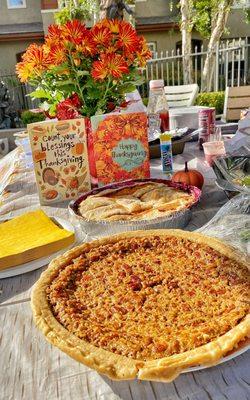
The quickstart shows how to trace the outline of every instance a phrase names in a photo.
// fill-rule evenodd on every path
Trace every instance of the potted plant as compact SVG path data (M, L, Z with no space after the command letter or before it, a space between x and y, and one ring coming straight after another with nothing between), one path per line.
M151 55L144 38L138 35L130 23L125 21L104 19L99 22L89 29L79 20L73 20L61 25L51 25L48 30L48 34L43 45L31 44L23 55L22 61L17 64L16 69L21 82L27 82L36 88L29 96L41 100L41 107L49 117L61 119L71 119L81 116L88 117L98 114L102 114L112 111L118 106L123 105L126 93L134 91L137 85L141 84L143 80L138 68L143 67Z

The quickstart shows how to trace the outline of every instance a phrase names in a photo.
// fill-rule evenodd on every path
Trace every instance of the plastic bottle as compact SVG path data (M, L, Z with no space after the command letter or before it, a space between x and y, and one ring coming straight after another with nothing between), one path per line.
M164 80L151 80L149 84L150 89L149 94L149 98L147 110L148 114L148 132L149 140L151 141L159 138L160 133L169 130L169 114L167 101L164 90Z
M162 169L163 173L167 175L170 178L173 172L173 165L172 148L172 144L171 140L172 136L169 132L164 132L164 133L160 135L160 143L161 153Z

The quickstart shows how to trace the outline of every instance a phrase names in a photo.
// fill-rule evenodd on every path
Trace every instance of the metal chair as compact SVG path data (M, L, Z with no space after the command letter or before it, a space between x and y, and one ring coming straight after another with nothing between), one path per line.
M165 86L164 89L166 97L168 102L169 108L189 107L194 105L195 101L196 98L199 91L199 86L196 84L192 84L188 85L170 86Z

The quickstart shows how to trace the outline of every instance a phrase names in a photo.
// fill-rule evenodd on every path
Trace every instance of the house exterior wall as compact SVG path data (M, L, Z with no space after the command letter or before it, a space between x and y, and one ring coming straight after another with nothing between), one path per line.
M12 9L8 9L7 4L7 0L0 0L0 25L13 24L21 24L42 22L41 5L41 0L26 0L26 8ZM29 39L13 38L13 41L10 37L8 40L0 42L0 74L3 75L7 73L15 73L15 66L17 62L16 54L23 52L32 43L41 41L33 38Z
M40 0L26 0L26 8L12 9L8 9L7 4L7 0L0 0L0 25L11 24L31 23L34 22L42 22L41 9L41 4Z
M143 1L136 1L135 8L136 16L140 17L161 16L165 16L167 15L172 17L176 15L176 8L175 4L179 2L175 1L172 2L173 6L172 8L170 5L171 1L161 0L147 0Z
M227 27L229 32L223 35L223 38L236 38L241 37L250 36L250 23L245 22L245 15L243 10L238 9L234 9L230 12L227 23Z
M147 42L149 43L151 42L156 43L156 50L158 53L159 56L162 50L164 53L168 51L170 56L170 54L172 50L176 50L176 47L177 43L181 41L181 35L179 31L173 29L169 31L155 32L147 32L143 33L144 37L145 37ZM201 39L200 35L196 32L194 32L192 36L193 39Z
M1 75L10 74L14 74L15 72L15 66L17 62L16 55L16 54L26 50L26 49L30 44L34 42L33 38L32 40L20 41L15 41L1 42L0 44L0 77L2 76Z
M155 17L168 16L170 20L178 22L179 18L177 5L178 1L173 1L172 9L170 9L170 2L163 0L147 0L136 2L135 13L136 11L136 18ZM176 49L176 45L181 39L181 32L177 29L168 29L166 25L166 30L158 31L154 30L146 32L141 32L145 37L148 42L152 42L156 44L156 49L158 53L166 50L170 52ZM226 39L250 36L250 25L245 20L244 11L238 8L236 9L232 9L229 15L227 26L228 32L223 35L222 38ZM192 32L192 38L201 40L204 46L204 50L206 49L208 41L207 39L203 39L198 32Z
M53 24L55 22L54 19L54 11L48 11L50 10L43 11L42 9L42 18L43 24L44 34L47 34L49 25Z
M54 14L55 12L58 8L58 1L56 0L41 0L41 11L44 33L47 34L49 25L51 25L53 22L54 24Z

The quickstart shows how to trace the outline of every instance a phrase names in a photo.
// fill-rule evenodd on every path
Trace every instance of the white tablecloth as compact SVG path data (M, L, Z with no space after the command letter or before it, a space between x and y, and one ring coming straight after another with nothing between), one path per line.
M0 366L1 370L0 379L0 400L7 400L114 400L246 400L250 398L249 387L249 372L247 364L249 357L247 353L221 365L201 371L183 374L173 382L168 384L136 381L115 382L78 363L48 343L34 325L30 305L30 295L32 286L41 274L44 267L35 271L11 278L0 279ZM9 158L9 167L11 171L4 164L0 164L0 174L1 178L5 177L4 188L0 186L0 218L5 219L19 214L25 211L39 207L33 171L24 169L20 157L20 149L16 149ZM199 169L205 175L205 182L202 198L199 204L195 209L190 223L186 229L194 230L206 223L227 200L225 194L215 186L213 170L206 166L195 143L187 143L184 155L176 156L174 161L175 169L183 168L184 161L189 161L189 166ZM67 209L62 207L43 207L48 214L68 218ZM152 177L162 177L160 160L152 160L151 165Z

